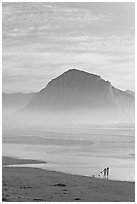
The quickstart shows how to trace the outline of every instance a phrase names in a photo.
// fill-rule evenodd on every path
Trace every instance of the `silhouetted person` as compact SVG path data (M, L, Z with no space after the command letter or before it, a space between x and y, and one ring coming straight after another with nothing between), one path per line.
M107 169L105 168L101 173L105 172L104 173L104 177L106 177L106 175Z
M107 180L109 176L109 167L107 167Z

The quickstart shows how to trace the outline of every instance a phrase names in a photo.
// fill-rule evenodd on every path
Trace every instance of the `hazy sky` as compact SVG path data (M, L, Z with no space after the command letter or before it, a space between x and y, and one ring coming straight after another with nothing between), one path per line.
M46 86L50 80L70 68L76 68L100 75L105 79L111 81L114 86L123 90L128 89L134 90L134 46L135 42L134 35L134 3L95 3L90 3L3 3L3 71L3 92L24 92L37 91Z

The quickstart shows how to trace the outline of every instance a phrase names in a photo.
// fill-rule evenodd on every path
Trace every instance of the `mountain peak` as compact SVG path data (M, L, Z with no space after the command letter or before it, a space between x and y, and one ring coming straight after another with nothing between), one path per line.
M58 110L60 113L69 112L80 112L82 116L82 114L88 113L89 117L95 116L100 118L109 117L113 115L125 112L130 112L130 110L134 109L134 101L133 97L126 93L112 86L110 82L103 79L98 75L86 72L81 70L75 69L69 69L63 73L50 81L46 87L39 92L34 96L29 104L26 109L33 112L35 110L44 112L49 113L53 113Z
M65 70L66 74L68 72L73 72L82 71L74 68L71 68L69 69L66 71Z
M69 69L62 74L80 74L78 75L83 74L90 76L88 75L98 77L102 78L98 75L94 74L81 70L73 68L71 68Z
M85 71L73 68L71 68L67 70L63 73L85 73L83 72L87 73Z
M83 86L86 90L86 87L91 88L91 86L93 87L99 80L102 83L106 82L106 81L102 79L99 75L91 74L93 73L88 73L88 72L76 69L69 69L57 77L53 79L48 83L47 88L52 87L57 90L57 87L59 90L63 90L63 92L66 92L69 88L69 92L71 88L72 93L74 90L72 89L83 89ZM45 89L46 87L43 89Z

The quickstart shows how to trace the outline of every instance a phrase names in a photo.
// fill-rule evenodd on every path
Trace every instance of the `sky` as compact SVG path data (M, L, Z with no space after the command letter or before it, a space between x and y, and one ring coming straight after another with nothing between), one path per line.
M88 2L74 3L70 2L62 3L51 3L23 2L9 3L3 2L2 6L2 86L3 92L11 93L12 92L33 92L38 91L46 86L49 81L61 74L65 71L72 68L83 70L91 73L100 75L104 79L109 81L117 88L124 90L128 89L133 90L135 89L135 39L135 12L134 3L100 3Z

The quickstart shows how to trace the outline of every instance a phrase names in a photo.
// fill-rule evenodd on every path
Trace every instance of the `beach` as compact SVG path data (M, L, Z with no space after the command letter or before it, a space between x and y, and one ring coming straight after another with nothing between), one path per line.
M135 133L134 126L123 125L111 126L103 126L79 125L77 126L63 126L47 127L49 126L41 127L36 127L12 128L3 128L2 149L2 155L7 157L8 156L15 158L17 158L41 161L42 164L35 162L34 164L30 164L26 162L23 167L34 167L49 170L61 172L69 174L74 174L82 176L92 176L92 174L98 176L102 170L106 167L110 167L110 173L109 177L111 180L128 181L135 181Z
M84 202L135 202L135 182L118 181L114 181L105 179L94 178L90 177L73 175L62 173L54 171L44 170L35 168L17 167L3 167L2 172L2 200L9 202L41 202L39 201L48 202L77 202L75 201ZM13 164L36 163L41 161L15 159L8 157L3 157L3 165Z

